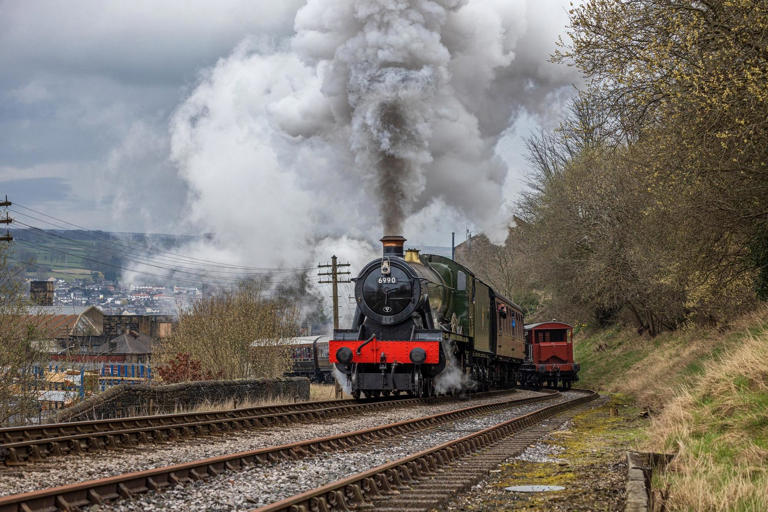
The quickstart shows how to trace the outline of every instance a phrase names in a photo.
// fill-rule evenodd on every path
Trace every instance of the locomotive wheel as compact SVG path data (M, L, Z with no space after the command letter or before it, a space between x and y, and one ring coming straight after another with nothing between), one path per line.
M358 390L354 390L352 393L353 398L356 400L360 400L361 392L359 389Z
M418 398L423 398L425 389L424 388L424 380L419 370L413 373L413 394Z

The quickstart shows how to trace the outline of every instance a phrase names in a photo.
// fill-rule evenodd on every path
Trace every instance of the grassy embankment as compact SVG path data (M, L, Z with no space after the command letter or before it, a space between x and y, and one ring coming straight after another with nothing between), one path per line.
M768 307L737 320L726 330L688 328L651 339L627 330L608 330L581 337L576 342L576 355L582 366L582 380L579 385L633 399L638 406L651 412L651 421L637 447L641 450L678 453L671 468L654 480L654 485L668 494L667 510L722 510L755 511L768 510Z

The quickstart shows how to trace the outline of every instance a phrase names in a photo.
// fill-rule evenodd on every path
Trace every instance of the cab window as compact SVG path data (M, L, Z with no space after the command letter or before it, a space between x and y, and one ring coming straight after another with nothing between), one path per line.
M466 291L467 287L467 278L466 274L462 271L458 271L457 280L457 290L462 291Z

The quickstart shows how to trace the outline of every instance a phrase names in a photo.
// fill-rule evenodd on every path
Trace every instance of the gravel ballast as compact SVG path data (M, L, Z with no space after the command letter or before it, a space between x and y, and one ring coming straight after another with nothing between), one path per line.
M104 478L129 472L139 471L207 458L359 430L476 405L498 402L512 398L521 399L541 394L530 391L521 390L502 397L452 401L444 403L397 407L383 411L362 413L358 415L321 420L315 423L304 423L271 428L231 433L220 436L196 438L180 442L157 445L149 444L123 450L95 452L73 457L49 458L38 464L0 470L0 496L26 492L88 480Z
M88 509L98 511L190 510L190 506L197 510L226 511L250 510L332 482L443 443L456 439L541 408L574 398L578 393L566 392L564 397L542 403L514 406L501 411L448 423L426 431L386 439L374 445L364 445L354 451L341 451L294 461L254 466L244 471L224 474L217 477L157 493L144 494L134 500L118 502Z

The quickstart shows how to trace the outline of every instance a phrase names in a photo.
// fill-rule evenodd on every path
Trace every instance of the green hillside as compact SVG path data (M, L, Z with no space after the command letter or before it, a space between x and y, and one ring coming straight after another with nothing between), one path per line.
M77 278L92 278L99 277L114 281L119 276L121 269L136 256L145 256L159 250L170 250L194 239L189 236L183 236L131 233L114 233L98 231L70 230L43 230L21 229L13 231L14 245L10 256L12 264L22 266L28 275L43 279L54 277L69 280Z
M637 446L639 450L672 453L678 455L669 470L655 479L654 486L670 494L666 510L768 510L768 307L734 321L727 329L690 327L651 338L639 335L633 330L613 328L580 336L575 345L576 356L582 367L580 386L587 387L631 399L650 414L651 421Z

